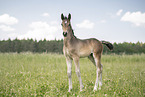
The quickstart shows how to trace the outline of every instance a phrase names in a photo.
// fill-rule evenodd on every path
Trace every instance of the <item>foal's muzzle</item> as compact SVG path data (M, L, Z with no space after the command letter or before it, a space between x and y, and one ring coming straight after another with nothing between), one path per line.
M66 37L67 36L67 32L63 32L63 36Z

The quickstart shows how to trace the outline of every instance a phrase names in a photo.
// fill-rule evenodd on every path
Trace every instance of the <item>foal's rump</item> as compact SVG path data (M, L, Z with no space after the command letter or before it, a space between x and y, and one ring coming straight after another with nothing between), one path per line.
M109 50L111 50L111 51L113 50L113 45L110 42L107 42L107 41L100 41L94 38L86 39L85 40L80 40L81 42L80 43L78 42L80 47L80 51L85 51L81 53L86 53L87 54L87 51L89 54L90 52L92 53L95 52L95 53L99 53L99 52L101 53L103 49L102 44L105 44L109 48ZM88 51L89 51L89 52Z

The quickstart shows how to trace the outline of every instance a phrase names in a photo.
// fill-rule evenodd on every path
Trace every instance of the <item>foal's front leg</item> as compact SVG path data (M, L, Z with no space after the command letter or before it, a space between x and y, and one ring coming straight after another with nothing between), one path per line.
M73 59L74 61L76 73L79 79L80 85L80 90L81 92L83 88L84 88L81 77L79 64L79 58L75 58Z
M71 73L72 63L72 59L68 58L66 58L67 66L67 71L69 82L69 88L68 92L70 92L72 89L72 82Z

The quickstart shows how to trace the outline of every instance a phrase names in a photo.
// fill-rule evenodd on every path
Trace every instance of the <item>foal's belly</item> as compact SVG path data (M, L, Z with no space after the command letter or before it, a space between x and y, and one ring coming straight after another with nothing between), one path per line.
M87 50L85 51L80 51L79 54L80 57L87 57L92 53L91 50Z

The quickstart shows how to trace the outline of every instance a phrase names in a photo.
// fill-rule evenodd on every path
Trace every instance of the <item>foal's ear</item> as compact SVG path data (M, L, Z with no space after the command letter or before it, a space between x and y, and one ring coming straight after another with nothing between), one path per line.
M71 14L69 13L68 18L70 21L71 17Z
M61 15L61 18L63 21L64 17L63 12Z

